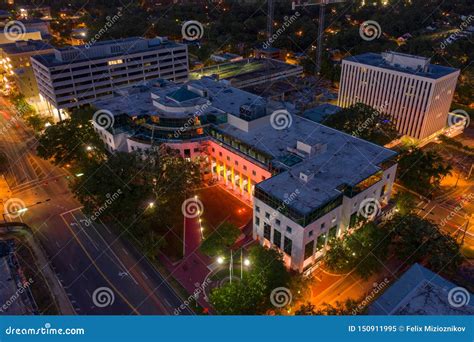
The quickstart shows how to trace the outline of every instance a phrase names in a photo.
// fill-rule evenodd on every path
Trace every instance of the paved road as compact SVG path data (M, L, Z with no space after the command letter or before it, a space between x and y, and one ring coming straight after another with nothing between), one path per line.
M417 208L416 213L422 217L429 219L440 225L444 231L460 239L464 234L464 243L472 247L474 246L474 186L466 182L465 186L454 187L444 194L430 201L426 200L419 202Z
M6 177L12 190L12 197L21 199L29 209L18 219L31 226L37 237L42 243L57 274L78 314L173 314L175 308L181 305L182 301L160 273L132 246L126 241L119 238L102 222L96 221L91 225L86 225L86 218L80 209L80 205L68 190L66 174L62 169L57 168L35 156L33 152L36 143L30 132L18 121L13 119L14 115L5 99L0 98L0 127L8 127L0 135L0 149L6 153L9 159L10 167ZM107 288L102 296L96 296L99 300L93 301L94 291L101 288ZM181 310L181 314L194 314L190 309ZM102 306L101 297L108 305Z

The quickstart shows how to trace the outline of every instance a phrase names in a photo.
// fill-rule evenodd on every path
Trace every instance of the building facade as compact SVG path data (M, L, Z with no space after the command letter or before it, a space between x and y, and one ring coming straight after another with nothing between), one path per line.
M179 82L187 81L188 71L188 61L187 46L169 41L165 38L158 37L153 39L136 38L99 42L93 44L59 49L55 49L54 53L32 57L32 63L42 100L46 102L55 118L61 120L66 114L66 110L90 103L99 99L110 97L116 89L129 86L147 80L155 78L161 78Z
M430 64L430 59L393 52L381 53L383 54L368 53L343 59L338 105L345 108L357 103L364 103L390 115L394 120L399 133L418 139L425 139L435 134L446 127L448 114L460 71L453 68Z
M0 45L0 67L2 71L4 85L12 89L14 85L17 91L24 95L27 101L31 103L39 102L39 93L38 88L31 63L31 56L51 53L54 50L52 46L42 41L28 40L30 41L18 41L14 43Z
M98 110L114 115L113 125L104 126L94 120L94 127L111 152L118 151L138 152L164 144L179 151L183 158L200 158L205 166L205 172L236 195L253 204L253 238L263 245L282 251L287 266L301 272L311 272L323 255L329 240L340 236L351 227L355 227L361 210L367 203L381 209L390 199L397 165L394 160L396 153L390 150L325 126L291 113L291 107L283 103L272 102L255 95L230 86L227 82L217 82L209 77L179 85L164 81L156 81L134 87L112 99L100 101L93 104ZM276 115L285 115L289 124L279 128Z

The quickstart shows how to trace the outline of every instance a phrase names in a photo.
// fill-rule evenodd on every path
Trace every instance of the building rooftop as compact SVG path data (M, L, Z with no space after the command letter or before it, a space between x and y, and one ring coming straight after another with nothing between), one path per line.
M92 44L88 44L77 46L73 46L62 48L56 48L52 54L47 54L33 57L39 62L47 67L51 67L71 64L72 62L77 63L84 61L89 61L112 57L118 57L130 54L169 48L174 47L183 46L185 45L170 41L165 37L157 37L152 39L148 39L140 37L131 37L127 38L114 40L99 41Z
M341 195L343 186L354 186L379 171L381 163L395 156L396 152L322 125L294 114L291 115L292 123L288 128L281 130L274 129L270 122L271 113L282 108L292 111L288 104L268 101L258 96L230 86L227 82L217 81L206 77L200 80L190 81L183 85L177 85L171 82L158 80L127 88L115 93L121 96L95 102L95 106L100 109L106 109L117 115L126 113L132 116L137 114L156 115L163 118L187 118L195 115L198 109L200 114L228 114L228 122L214 125L217 130L246 144L266 155L273 166L283 172L258 184L259 188L283 201L298 188L300 197L289 205L303 214L307 213ZM232 117L238 118L246 124L239 128L231 122ZM300 173L309 175L310 180L305 182L300 179Z
M160 87L165 84L170 83L161 79L157 79L140 83L132 86L128 86L115 91L113 98L104 99L96 101L93 104L96 108L110 111L114 116L118 116L124 114L131 116L148 115L152 115L156 114L157 110L153 105L152 99L150 93L154 87Z
M359 55L344 58L344 60L368 65L381 68L419 76L433 79L437 79L458 71L458 69L434 64L430 64L430 59L416 56L393 52L381 53L383 54L373 53L366 53Z
M0 47L6 54L10 55L17 54L21 54L36 51L51 50L55 48L51 45L41 40L29 40L27 41L18 41L14 43L6 44L1 44Z
M186 117L194 115L197 109L200 109L200 113L207 112L223 112L232 114L236 116L240 114L240 109L242 105L260 104L264 105L265 101L258 96L242 90L232 87L227 82L219 82L207 77L201 78L203 79L190 81L183 85L177 85L170 83L160 88L156 87L152 89L152 96L161 108L157 108L158 115L165 117Z
M286 63L278 60L249 58L249 59L240 60L235 62L226 63L191 71L189 77L192 80L197 80L205 76L211 76L215 75L218 79L229 81L233 86L238 87L250 80L260 78L264 81L273 75L282 74L282 78L286 78L285 73L290 73L292 72L302 74L302 67Z
M396 155L396 152L314 122L296 115L292 115L292 123L289 128L281 130L274 129L269 122L261 125L247 132L242 131L228 123L219 126L221 131L236 138L273 157L272 164L289 169L258 184L257 187L280 200L285 201L289 195L299 189L298 200L287 205L303 214L307 214L342 194L342 190L337 190L345 185L353 186L381 170L380 164ZM311 154L302 153L298 147L302 145L309 147L315 147L315 152ZM307 175L312 179L306 182L300 179L300 173Z
M369 315L474 315L474 296L465 290L467 294L467 302L465 306L457 307L450 305L449 292L455 288L461 289L455 284L449 281L417 263L413 265L369 307Z

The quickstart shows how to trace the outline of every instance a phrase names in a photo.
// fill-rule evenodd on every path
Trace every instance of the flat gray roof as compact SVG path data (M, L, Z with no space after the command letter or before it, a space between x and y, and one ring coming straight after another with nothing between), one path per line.
M378 166L384 161L396 156L396 152L293 114L290 128L282 130L276 130L269 124L260 126L248 132L242 131L227 123L219 126L221 131L240 140L273 157L274 161L293 155L288 151L288 147L296 149L297 141L313 146L320 144L325 147L320 151L307 156L289 169L258 184L259 188L284 202L289 195L299 189L298 199L288 205L305 215L342 194L337 188L343 185L355 185L382 169ZM314 174L314 178L306 183L300 179L300 172Z
M457 308L449 304L449 291L458 286L419 264L417 263L412 266L374 302L369 306L369 315L474 315L474 298L473 294L468 292L468 299L466 305Z
M433 79L437 79L458 71L458 69L434 64L428 64L428 71L410 69L408 68L398 67L391 65L384 60L381 54L375 53L366 53L358 55L344 58L345 60L368 65L382 68L387 69L418 76L425 77ZM416 58L416 56L411 56L409 57Z
M184 46L183 44L179 44L168 40L164 40L158 44L156 43L158 38L148 39L140 37L130 37L121 39L102 41L98 41L92 44L91 45L90 49L102 47L110 45L117 45L129 43L136 43L125 50L114 53L100 53L96 56L87 56L88 50L87 45L72 46L54 49L59 53L70 51L80 52L80 54L71 60L62 60L58 59L55 53L32 56L36 60L47 67L51 67L72 64L87 61L91 61L130 55L132 54L150 51L157 51L163 49L175 47ZM145 41L148 45L144 46Z
M289 205L304 214L308 213L342 194L339 187L343 185L353 186L382 169L379 166L382 162L395 156L396 152L336 130L296 115L292 113L292 123L287 129L277 130L270 123L270 115L259 117L256 122L248 121L251 128L248 133L228 123L217 125L217 129L270 156L274 165L287 170L256 185L262 190L283 201L298 188L299 192L298 199ZM184 109L199 105L208 99L210 103L204 113L215 111L240 117L240 107L245 104L262 104L267 113L271 112L270 108L277 104L265 102L261 97L208 78L188 82L182 86L170 82L159 80L140 85L123 90L122 98L114 98L95 102L96 107L112 111L115 115L126 113L130 115L140 113L165 117L186 117L193 114ZM163 113L152 104L150 91L160 96L159 101L163 101L168 106L183 107L183 111L176 113ZM298 156L287 149L296 149L298 141L310 146L322 146L321 150L310 155ZM307 182L300 180L300 172L314 174L313 179ZM208 97L194 96L197 91L205 91ZM293 159L294 165L285 164L282 159Z
M5 44L1 44L0 47L4 52L10 55L15 54L20 54L28 52L40 51L47 50L51 50L55 48L51 45L41 40L29 40L27 41L20 41L13 43Z

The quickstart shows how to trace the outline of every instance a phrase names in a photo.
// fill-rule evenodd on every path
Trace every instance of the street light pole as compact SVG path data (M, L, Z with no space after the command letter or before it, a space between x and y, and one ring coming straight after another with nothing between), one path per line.
M233 271L233 252L231 249L231 254L229 266L230 282L231 283L232 283Z
M241 261L240 259L241 267L241 279L243 279L243 249L241 249L241 255L240 253Z

